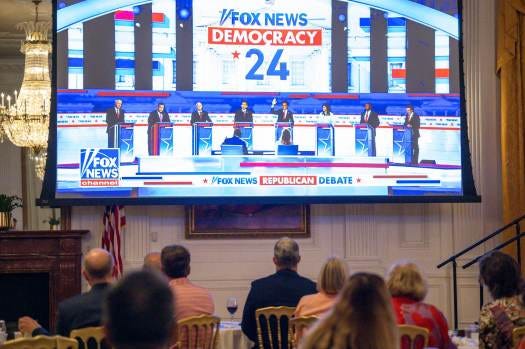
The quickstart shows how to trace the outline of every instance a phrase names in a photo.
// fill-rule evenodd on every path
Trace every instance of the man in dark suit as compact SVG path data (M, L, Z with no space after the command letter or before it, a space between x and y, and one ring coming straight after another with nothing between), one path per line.
M406 109L406 112L404 126L412 129L412 147L411 151L412 155L412 159L411 164L417 164L419 163L418 159L419 155L419 146L418 142L420 135L419 128L420 130L420 119L419 115L415 113L413 106L409 105Z
M233 136L229 138L226 138L222 144L229 145L242 145L243 153L244 155L248 154L247 146L245 141L241 139L241 130L237 128L234 131Z
M296 241L289 238L280 238L275 245L273 261L276 267L276 273L266 277L253 281L244 308L242 322L242 330L255 344L254 348L258 348L257 337L257 330L255 312L258 309L271 306L283 306L296 307L301 297L307 295L316 293L316 284L312 281L297 274L297 267L300 260L299 247Z
M272 106L270 112L278 116L277 121L278 122L289 122L293 125L294 121L293 114L288 108L289 105L287 101L283 101L282 104L282 109L276 110L275 111L275 106L277 102L275 98L272 101Z
M192 112L190 122L192 125L197 122L212 122L212 121L209 116L207 111L203 110L203 105L201 102L197 102L196 105L196 110Z
M148 128L147 132L148 136L148 151L149 155L153 155L153 147L154 149L153 140L153 129L155 124L161 122L170 122L170 118L168 114L165 110L165 106L164 103L159 103L156 110L152 111L149 115L148 120Z
M369 103L365 103L365 110L361 114L360 124L367 124L371 127L372 147L372 156L376 156L376 128L379 126L380 122L378 115L375 111L372 110L372 105Z
M120 123L125 123L125 112L122 108L122 100L118 99L114 103L114 107L110 108L106 111L106 117L107 129L106 131L108 135L108 148L118 148L118 145L114 144L115 143L114 134L114 126Z
M253 111L250 109L248 109L248 102L244 100L241 103L241 108L236 111L235 114L234 118L234 122L253 122Z
M57 321L56 326L56 334L69 337L71 330L101 325L102 309L102 303L109 289L109 286L112 280L113 262L113 257L105 250L96 248L89 251L86 255L84 261L84 269L82 273L92 290L65 300L58 305ZM48 331L43 328L32 318L26 316L19 319L19 328L22 333L29 333L33 336L42 335L48 335Z

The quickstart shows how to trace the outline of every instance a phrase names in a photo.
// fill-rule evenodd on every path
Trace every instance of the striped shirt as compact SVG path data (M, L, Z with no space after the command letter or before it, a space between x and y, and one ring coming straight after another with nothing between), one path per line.
M214 312L214 304L213 299L209 291L193 284L185 277L172 279L169 284L175 298L175 314L177 321L193 316L204 315L212 315Z

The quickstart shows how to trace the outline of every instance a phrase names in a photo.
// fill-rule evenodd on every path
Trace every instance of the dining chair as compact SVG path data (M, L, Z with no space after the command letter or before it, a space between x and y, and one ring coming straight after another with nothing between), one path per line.
M47 336L41 335L36 337L24 338L20 338L12 340L6 342L2 345L2 349L78 349L78 342L75 340L70 338L59 336Z
M401 349L422 349L428 346L429 336L429 330L425 328L417 326L411 325L398 325L399 334L401 342Z
M525 337L525 326L521 326L519 327L515 327L512 332L512 339L513 347L516 348L517 348L519 344L523 337Z
M261 349L280 349L284 347L288 348L292 348L292 331L289 322L292 317L295 310L294 307L279 306L277 307L269 307L258 309L256 311L257 332L259 347ZM283 331L285 331L285 335L283 337ZM274 337L276 333L277 338ZM265 345L266 342L269 345Z
M70 334L70 338L76 339L79 343L79 345L84 349L94 349L92 348L102 349L103 348L102 344L105 338L104 328L101 326L99 327L91 327L79 329L72 330Z
M220 324L220 318L208 315L201 315L199 316L195 316L183 319L177 322L177 341L174 347L180 349L214 349L217 344L218 333Z
M311 327L319 318L316 316L301 316L299 317L295 317L290 320L290 325L292 333L292 341L293 339L292 346L294 348L298 348L300 341L305 330Z

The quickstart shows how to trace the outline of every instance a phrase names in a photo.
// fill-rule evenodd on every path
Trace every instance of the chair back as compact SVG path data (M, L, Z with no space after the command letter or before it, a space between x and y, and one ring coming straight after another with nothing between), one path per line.
M292 334L289 322L292 317L295 310L294 307L279 306L277 307L269 307L258 309L256 311L257 332L259 347L261 349L273 349L292 348ZM265 345L266 342L269 345Z
M305 330L312 326L319 318L316 316L301 316L299 317L295 317L290 320L290 325L293 337L293 341L292 346L294 348L299 348L299 343Z
M75 340L70 338L59 336L47 336L41 335L36 337L26 338L21 338L4 342L1 349L78 349L78 342Z
M92 348L102 349L102 343L105 338L105 333L103 327L87 327L89 328L76 329L71 331L70 338L76 339L79 343L79 346L84 349L94 349Z
M176 348L193 349L213 349L216 347L220 322L220 318L209 315L202 315L198 316L195 316L183 319L177 322L177 340Z
M515 327L512 332L512 338L513 346L514 348L518 348L518 346L520 343L523 337L525 337L525 326L521 326L519 327Z
M429 330L425 328L417 326L411 325L398 325L399 334L401 342L401 349L422 349L428 346L429 336Z

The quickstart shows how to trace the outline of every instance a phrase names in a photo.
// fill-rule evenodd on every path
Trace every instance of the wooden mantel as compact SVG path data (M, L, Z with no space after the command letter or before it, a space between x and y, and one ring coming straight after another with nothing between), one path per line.
M90 232L86 230L66 230L56 231L42 230L38 231L12 231L0 232L0 278L2 274L13 273L49 273L49 321L52 332L54 331L58 303L81 292L81 258L82 254L81 243L82 236Z

